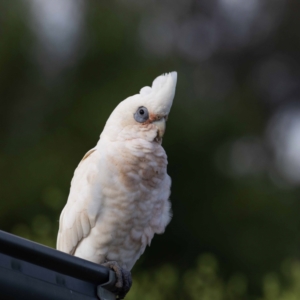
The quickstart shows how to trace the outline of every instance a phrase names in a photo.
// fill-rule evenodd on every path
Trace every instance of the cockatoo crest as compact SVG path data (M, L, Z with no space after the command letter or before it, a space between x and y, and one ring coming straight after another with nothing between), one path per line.
M168 115L173 102L177 80L177 72L173 72L157 77L153 82L152 87L146 86L140 90L140 97L152 108L153 112L156 112L157 114Z

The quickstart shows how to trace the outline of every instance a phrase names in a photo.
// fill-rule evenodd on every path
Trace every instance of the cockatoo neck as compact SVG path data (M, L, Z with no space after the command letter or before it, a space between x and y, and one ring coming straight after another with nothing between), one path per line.
M154 122L149 124L139 125L129 125L123 128L108 128L111 130L104 130L100 136L100 140L108 140L112 142L121 142L133 140L142 140L146 142L155 143L161 143L162 139L161 140L162 134L159 129Z

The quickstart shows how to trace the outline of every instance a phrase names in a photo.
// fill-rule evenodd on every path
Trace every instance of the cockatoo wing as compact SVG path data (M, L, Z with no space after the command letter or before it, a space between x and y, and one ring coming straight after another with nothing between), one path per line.
M87 152L75 171L71 184L70 192L67 204L61 213L59 230L57 242L57 249L70 254L73 255L80 242L89 235L93 227L95 226L97 217L101 209L101 191L99 191L99 187L96 183L96 179L99 172L99 167L97 163L99 160L99 151L95 148Z

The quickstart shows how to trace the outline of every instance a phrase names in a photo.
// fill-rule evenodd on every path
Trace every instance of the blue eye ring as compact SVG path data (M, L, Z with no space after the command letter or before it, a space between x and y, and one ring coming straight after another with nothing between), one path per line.
M146 107L142 106L138 108L134 115L134 118L137 122L142 123L146 122L149 118L149 116L148 109Z

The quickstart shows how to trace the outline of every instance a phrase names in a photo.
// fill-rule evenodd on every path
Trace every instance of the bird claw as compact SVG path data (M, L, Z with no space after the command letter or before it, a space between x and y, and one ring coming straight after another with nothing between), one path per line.
M109 261L102 264L102 265L111 269L116 272L117 281L115 285L115 290L112 291L117 294L118 299L124 299L126 295L130 289L132 284L131 272L126 270L126 269L120 267L116 261Z

